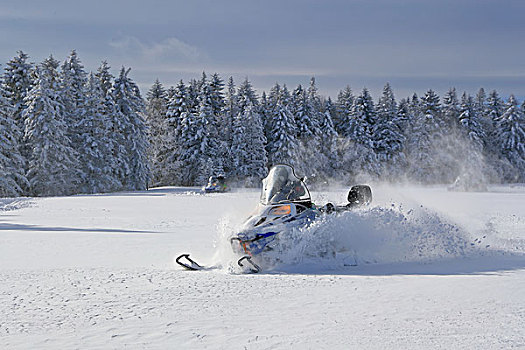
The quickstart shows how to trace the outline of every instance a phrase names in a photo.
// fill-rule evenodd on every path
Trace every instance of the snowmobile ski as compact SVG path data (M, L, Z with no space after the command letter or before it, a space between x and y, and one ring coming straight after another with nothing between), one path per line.
M195 271L207 269L205 267L200 265L189 257L189 254L183 254L176 258L176 263L188 270Z
M250 256L246 256L248 255L241 257L237 262L239 266L245 268L245 267L249 269L251 273L257 273L261 271L261 268L255 263L251 260L253 258ZM247 262L246 263L246 265L243 264L243 261Z

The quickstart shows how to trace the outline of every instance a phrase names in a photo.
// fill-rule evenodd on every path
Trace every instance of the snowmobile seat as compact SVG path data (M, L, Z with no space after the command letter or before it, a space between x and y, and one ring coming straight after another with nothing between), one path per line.
M371 188L367 185L354 185L350 190L347 197L348 203L346 206L348 208L352 208L357 206L368 205L372 200L372 195Z

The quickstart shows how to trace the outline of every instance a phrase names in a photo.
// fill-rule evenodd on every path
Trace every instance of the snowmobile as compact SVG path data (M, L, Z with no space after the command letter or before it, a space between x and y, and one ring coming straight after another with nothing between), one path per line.
M223 175L219 175L215 176L211 176L208 181L207 185L203 187L203 191L206 193L216 193L225 192L229 191L229 188L226 183L225 176Z
M347 211L357 207L370 204L372 197L372 193L370 187L366 185L356 185L351 188L347 196L348 203L344 205L335 205L330 202L320 208L312 203L310 194L302 178L297 177L292 167L287 165L276 165L270 169L268 176L263 181L260 202L254 213L245 222L242 230L230 239L232 248L240 257L237 262L239 266L254 274L261 271L258 260L266 252L274 250L279 241L280 234L297 228L306 227L323 215ZM182 254L175 260L178 264L189 270L199 270L206 269L190 258L188 254Z

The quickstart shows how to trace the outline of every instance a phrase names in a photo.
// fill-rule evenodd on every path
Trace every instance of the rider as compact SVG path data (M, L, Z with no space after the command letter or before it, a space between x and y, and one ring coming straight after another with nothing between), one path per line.
M271 197L271 202L277 202L285 200L292 200L297 199L304 195L305 195L305 190L301 182L301 181L290 175L288 169L284 168L276 168L274 176L274 188L278 189L280 190Z

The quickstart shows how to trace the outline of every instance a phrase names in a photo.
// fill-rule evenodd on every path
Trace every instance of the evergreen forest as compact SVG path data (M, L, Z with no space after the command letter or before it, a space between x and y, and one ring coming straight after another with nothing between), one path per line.
M231 77L225 80L217 73L199 77L167 88L157 79L143 98L138 86L130 77L130 69L122 67L115 76L106 62L102 62L95 72L87 72L75 50L61 63L52 56L37 64L32 63L26 53L19 51L16 56L4 65L0 81L0 197L49 196L141 190L156 186L202 186L210 175L222 174L238 186L257 187L272 164L289 164L312 185L347 184L363 181L408 182L422 184L451 184L460 179L476 184L525 182L525 102L519 102L513 95L503 98L495 90L487 92L482 88L474 95L451 88L441 97L431 88L422 97L416 94L396 100L392 87L387 83L376 101L366 88L355 92L347 85L334 99L320 95L314 78L307 84L292 88L277 83L269 90L258 94L248 79L237 83Z

